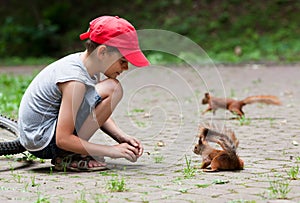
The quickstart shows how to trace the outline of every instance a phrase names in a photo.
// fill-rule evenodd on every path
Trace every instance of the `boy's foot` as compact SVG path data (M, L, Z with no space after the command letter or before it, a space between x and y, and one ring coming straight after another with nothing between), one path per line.
M57 157L51 160L52 165L53 164L55 169L61 171L65 170L78 171L84 171L84 172L88 171L92 171L107 170L106 165L104 158L98 159L97 160L90 156L82 156L78 154L73 154L63 157Z

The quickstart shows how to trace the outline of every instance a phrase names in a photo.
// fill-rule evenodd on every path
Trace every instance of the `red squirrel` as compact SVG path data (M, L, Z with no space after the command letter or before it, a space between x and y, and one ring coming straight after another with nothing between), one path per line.
M205 172L214 172L224 170L242 170L244 167L244 160L240 159L236 152L239 142L235 135L233 131L226 129L224 133L220 133L212 129L204 127L200 128L198 144L196 144L193 151L194 153L202 156L202 162L201 169L204 169ZM216 149L209 145L208 141L216 143L222 147L222 150ZM206 169L210 165L212 169Z
M212 111L214 115L216 111L219 108L226 109L230 111L232 113L240 117L244 116L244 112L242 110L243 106L247 104L257 103L261 103L277 105L281 105L281 103L277 97L272 95L266 95L250 96L242 100L236 100L229 98L219 98L211 96L209 93L205 93L205 95L203 99L202 100L202 104L208 104L208 108L201 114L204 114L209 111Z

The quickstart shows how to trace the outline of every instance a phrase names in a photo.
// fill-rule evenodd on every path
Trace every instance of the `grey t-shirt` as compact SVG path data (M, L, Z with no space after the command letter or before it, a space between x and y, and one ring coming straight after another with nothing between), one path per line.
M42 149L47 146L53 137L55 130L57 120L62 96L57 84L73 80L81 82L85 84L87 90L86 94L95 92L94 85L99 81L99 77L96 76L92 78L89 75L80 58L80 53L76 53L67 56L51 64L42 70L33 80L24 94L19 107L19 121L18 121L20 133L20 140L22 145L29 151L37 151ZM85 101L89 104L88 95L85 95Z

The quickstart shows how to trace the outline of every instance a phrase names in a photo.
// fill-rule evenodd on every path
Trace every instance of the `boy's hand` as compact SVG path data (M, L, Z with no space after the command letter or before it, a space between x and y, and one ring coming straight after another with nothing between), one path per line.
M130 136L126 136L125 138L124 136L122 143L124 143L124 142L129 144L137 149L137 150L138 151L134 150L135 154L137 157L138 159L143 153L144 149L140 141L135 138Z
M138 155L138 150L137 148L133 146L128 143L123 143L113 146L114 150L110 150L111 154L112 152L111 157L114 158L124 158L132 162L136 162L138 158L137 153Z
M136 154L138 158L142 155L144 150L142 145L140 141L135 139L134 137L131 141L130 139L130 145L134 146L137 150L138 148L138 153Z

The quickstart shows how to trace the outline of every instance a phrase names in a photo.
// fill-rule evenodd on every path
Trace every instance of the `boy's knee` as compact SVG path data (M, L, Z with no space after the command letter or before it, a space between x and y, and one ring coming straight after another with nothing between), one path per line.
M110 79L106 79L97 84L95 88L97 92L102 98L107 98L105 97L111 96L119 98L122 98L123 94L123 89L120 83L117 79L113 79L109 78Z
M107 87L109 91L112 94L110 95L117 94L121 96L123 95L123 89L120 83L117 79L106 79L108 80L104 81L108 83L108 87Z

